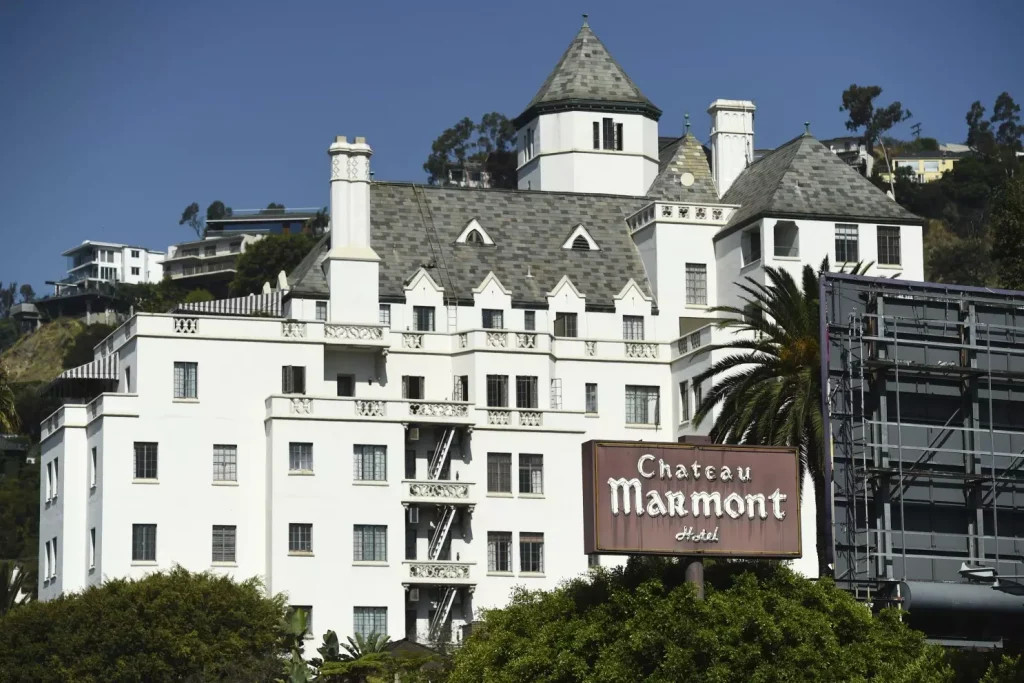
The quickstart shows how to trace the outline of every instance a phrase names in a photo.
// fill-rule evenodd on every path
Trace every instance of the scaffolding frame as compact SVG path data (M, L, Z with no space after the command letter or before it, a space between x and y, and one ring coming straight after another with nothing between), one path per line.
M992 568L996 575L1024 575L1024 293L919 283L828 273L821 283L823 404L826 414L825 445L831 472L832 556L837 584L869 602L898 601L901 581L962 581L961 566Z

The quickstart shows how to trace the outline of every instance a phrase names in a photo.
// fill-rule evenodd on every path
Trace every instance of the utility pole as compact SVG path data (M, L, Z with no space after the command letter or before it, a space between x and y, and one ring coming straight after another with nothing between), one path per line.
M921 123L918 122L912 125L911 128L912 133L915 139L919 139L921 130Z

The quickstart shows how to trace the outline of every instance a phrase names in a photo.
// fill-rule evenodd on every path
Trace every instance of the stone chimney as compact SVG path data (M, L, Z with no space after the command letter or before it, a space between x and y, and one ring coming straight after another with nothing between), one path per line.
M753 125L755 106L753 102L744 100L726 100L720 99L713 102L707 110L711 118L711 129L710 140L712 173L720 197L725 194L742 171L753 161L754 143L754 130Z
M330 291L329 321L341 323L376 324L379 318L379 290L378 275L380 259L371 247L370 212L370 160L372 150L363 137L358 137L350 144L345 136L338 136L328 150L331 160L330 226L330 250L324 265Z

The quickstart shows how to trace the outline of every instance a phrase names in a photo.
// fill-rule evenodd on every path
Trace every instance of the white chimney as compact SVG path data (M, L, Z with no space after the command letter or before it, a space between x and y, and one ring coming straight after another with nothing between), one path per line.
M755 107L754 102L743 100L728 100L720 99L713 102L707 110L711 117L711 131L710 140L712 173L720 197L725 194L742 171L753 161L754 143L754 134L753 123Z
M363 137L358 137L350 144L345 136L338 136L329 149L331 161L330 227L331 248L324 265L330 292L329 318L331 322L366 324L377 324L379 317L379 258L371 247L370 216L370 160L372 150Z

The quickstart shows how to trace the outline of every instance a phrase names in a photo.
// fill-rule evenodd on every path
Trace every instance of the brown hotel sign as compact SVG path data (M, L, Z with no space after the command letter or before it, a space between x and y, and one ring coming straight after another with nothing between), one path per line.
M796 450L785 448L641 442L612 442L588 441L582 447L585 553L611 554L713 555L739 557L797 557L801 556L799 467Z

